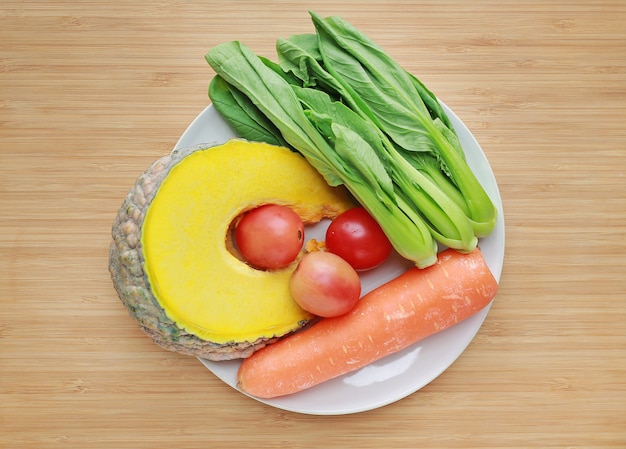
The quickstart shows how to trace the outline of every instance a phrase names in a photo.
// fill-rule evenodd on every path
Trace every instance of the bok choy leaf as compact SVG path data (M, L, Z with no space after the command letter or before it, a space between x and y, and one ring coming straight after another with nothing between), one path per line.
M236 89L231 86L219 76L215 76L209 86L209 95L215 108L226 120L237 135L244 136L251 141L258 141L280 146L288 146L281 133L274 125L249 99L249 98Z

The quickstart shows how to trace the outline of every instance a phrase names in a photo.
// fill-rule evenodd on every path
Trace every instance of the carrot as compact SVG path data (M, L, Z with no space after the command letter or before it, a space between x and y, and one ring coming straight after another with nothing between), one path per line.
M424 269L412 268L389 282L380 286L364 296L353 310L342 316L324 319L302 331L291 335L258 351L242 362L238 372L238 387L248 394L261 398L270 398L295 393L360 368L407 347L426 337L443 330L467 318L487 306L495 296L498 286L479 249L467 254L448 249L439 254L436 264Z

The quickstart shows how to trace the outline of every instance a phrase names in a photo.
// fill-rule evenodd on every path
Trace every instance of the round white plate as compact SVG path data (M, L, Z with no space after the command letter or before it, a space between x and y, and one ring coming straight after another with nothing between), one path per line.
M269 400L254 399L277 408L306 414L323 415L337 415L361 412L381 407L399 400L415 392L436 378L461 355L477 333L488 313L489 306L475 315L448 329L425 339L398 353L358 370L299 393ZM489 236L480 240L479 244L489 267L499 282L503 264L505 237L503 208L496 180L484 153L475 138L461 120L447 106L443 105L452 122L464 149L469 164L499 211L496 228ZM220 144L235 136L230 127L215 109L210 105L193 120L174 148L182 148L205 143ZM408 264L399 257L392 257L381 267L362 275L363 293L395 277L407 268ZM241 360L215 362L199 359L216 376L235 389L237 373ZM307 230L307 238L319 238L323 235L327 222Z

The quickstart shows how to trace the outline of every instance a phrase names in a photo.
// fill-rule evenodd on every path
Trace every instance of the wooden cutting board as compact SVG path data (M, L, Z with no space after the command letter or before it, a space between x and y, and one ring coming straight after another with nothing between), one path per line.
M389 2L179 1L5 1L0 6L0 341L0 448L237 448L241 447L338 448L626 448L626 281L626 203L625 184L626 152L626 6L623 1L393 1ZM207 49L227 40L242 40L259 54L273 58L276 38L312 31L307 9L326 15L338 14L365 32L436 93L471 129L488 158L501 190L506 226L505 262L498 296L476 338L453 365L423 389L391 405L355 415L313 416L288 412L256 402L224 384L195 359L164 351L143 335L117 298L107 270L111 223L125 195L148 164L170 151L189 123L209 102L206 90L213 73L204 60Z

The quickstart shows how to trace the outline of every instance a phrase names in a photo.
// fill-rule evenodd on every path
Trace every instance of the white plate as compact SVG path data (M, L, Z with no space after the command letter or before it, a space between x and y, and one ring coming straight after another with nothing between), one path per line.
M329 381L308 390L292 395L269 400L254 399L277 408L306 414L323 415L337 415L361 412L384 406L404 398L422 388L441 374L462 354L479 330L488 312L489 306L472 317L446 330L425 339L402 351L354 372ZM447 106L443 105L458 134L470 166L498 209L499 215L495 230L487 238L481 239L479 243L487 263L495 277L499 281L503 264L505 235L502 203L496 180L484 153L474 137L465 125ZM205 143L220 144L235 136L230 127L215 109L210 105L193 120L174 148L182 148ZM407 268L407 264L399 258L391 258L385 265L362 276L363 292L368 291L398 275ZM236 390L236 377L241 361L215 362L199 359L211 372ZM315 228L307 230L307 238L321 236L328 223L322 223Z

